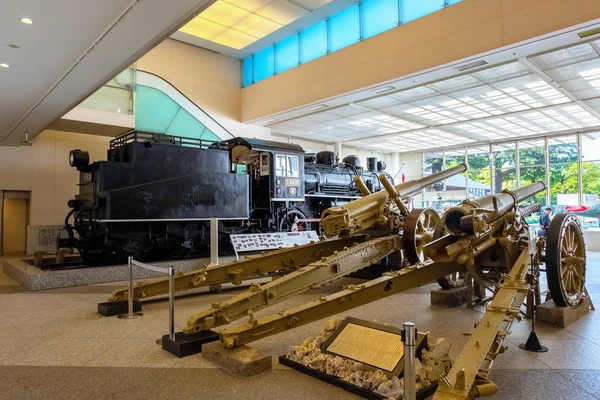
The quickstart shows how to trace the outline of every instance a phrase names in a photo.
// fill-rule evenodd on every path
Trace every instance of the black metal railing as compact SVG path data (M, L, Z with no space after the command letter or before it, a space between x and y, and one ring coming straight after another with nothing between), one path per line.
M205 149L211 147L211 148L226 149L227 147L225 143L218 141L192 138L169 135L164 134L132 130L110 141L110 149L118 148L132 142L148 142L154 144L162 144L175 145L187 147L201 148Z

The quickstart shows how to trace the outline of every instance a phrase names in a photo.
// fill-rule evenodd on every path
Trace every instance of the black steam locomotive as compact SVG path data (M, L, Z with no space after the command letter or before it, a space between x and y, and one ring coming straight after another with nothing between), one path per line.
M238 138L217 142L136 131L132 131L112 140L105 161L90 163L88 152L74 149L70 154L70 165L80 171L79 194L69 201L70 211L65 220L64 232L59 240L59 247L77 248L86 265L103 265L122 261L128 254L140 259L177 258L206 255L209 247L209 218L219 218L219 235L223 253L229 248L229 233L240 233L319 229L318 221L323 210L332 206L344 204L362 195L352 178L358 175L371 192L382 190L376 173L384 173L385 163L374 158L368 159L368 169L362 169L358 157L349 156L338 162L333 151L307 155L299 145L252 139Z

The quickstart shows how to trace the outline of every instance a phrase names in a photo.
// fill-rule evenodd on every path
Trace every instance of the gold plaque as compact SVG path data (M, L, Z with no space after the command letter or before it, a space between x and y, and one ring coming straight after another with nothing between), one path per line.
M362 325L358 325L354 323L347 323L327 348L327 352L360 362L388 372L394 371L402 358L403 354L403 345L400 333L393 333Z

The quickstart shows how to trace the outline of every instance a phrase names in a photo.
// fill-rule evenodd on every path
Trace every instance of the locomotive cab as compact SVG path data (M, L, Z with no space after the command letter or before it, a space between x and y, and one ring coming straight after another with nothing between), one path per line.
M286 217L290 211L297 214L302 218L303 214L299 212L298 205L304 202L305 198L304 175L304 150L298 145L278 142L244 138L234 138L225 142L229 145L232 169L239 172L244 170L241 166L245 166L245 170L250 177L251 197L250 195L251 222L257 228L276 231L281 230L288 230Z

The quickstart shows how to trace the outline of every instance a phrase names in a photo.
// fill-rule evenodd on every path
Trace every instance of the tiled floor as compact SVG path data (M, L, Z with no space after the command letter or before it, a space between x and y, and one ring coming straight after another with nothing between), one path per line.
M348 393L276 364L273 371L254 378L243 379L234 377L217 369L199 355L178 359L163 351L154 341L167 331L168 312L165 300L144 304L144 316L133 321L102 317L95 312L97 302L103 301L112 290L123 284L109 284L30 293L23 290L9 278L0 273L0 399L167 399L330 399L355 398ZM600 399L600 314L596 310L564 330L540 323L537 330L542 343L551 351L541 354L524 352L516 346L525 341L529 333L529 321L513 325L513 333L507 338L508 352L498 357L490 378L500 386L500 392L494 399ZM452 356L456 356L466 342L475 322L481 317L482 310L450 309L429 306L429 291L438 286L429 285L355 309L345 314L399 326L405 321L414 321L420 329L431 331L432 337L447 336L453 341ZM274 356L284 354L289 347L320 331L324 322L316 322L282 334L256 342L254 346ZM223 301L240 290L236 289L217 294L204 294L177 299L176 321L180 330L189 315L217 301ZM600 305L600 253L589 253L588 258L588 288L593 299ZM272 307L269 313L314 299L319 292L313 291ZM328 292L340 289L336 284L325 288Z

